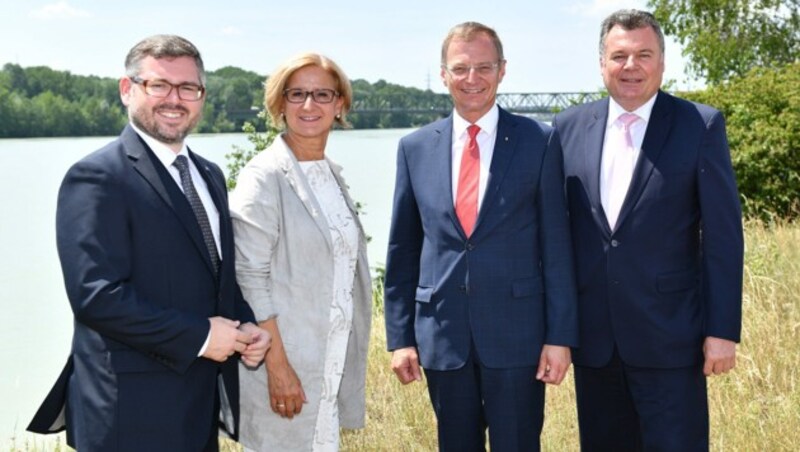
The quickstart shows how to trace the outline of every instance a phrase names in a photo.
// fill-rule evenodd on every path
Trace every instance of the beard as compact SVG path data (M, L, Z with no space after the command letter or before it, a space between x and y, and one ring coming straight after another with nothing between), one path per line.
M130 110L130 119L138 128L157 140L166 144L181 144L186 137L196 126L201 118L200 114L192 117L190 111L180 104L161 104L149 110L145 107L141 107L135 110ZM157 114L161 109L182 112L190 120L181 126L169 126L159 123L156 118Z

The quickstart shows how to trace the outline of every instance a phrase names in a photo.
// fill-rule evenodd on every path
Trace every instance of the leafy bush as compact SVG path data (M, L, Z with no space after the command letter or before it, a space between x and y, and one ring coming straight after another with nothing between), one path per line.
M722 111L726 118L729 143L745 216L771 222L778 218L796 220L800 215L800 63L794 63L778 69L754 69L747 75L699 92L685 93L686 98L714 106Z
M240 171L254 156L265 149L272 143L279 133L278 129L273 126L265 110L261 110L258 114L256 123L246 121L241 129L247 136L248 141L252 144L253 148L246 148L236 145L232 146L233 150L230 154L226 154L227 166L229 171L227 183L228 190L234 190ZM258 132L260 128L266 129L266 132Z

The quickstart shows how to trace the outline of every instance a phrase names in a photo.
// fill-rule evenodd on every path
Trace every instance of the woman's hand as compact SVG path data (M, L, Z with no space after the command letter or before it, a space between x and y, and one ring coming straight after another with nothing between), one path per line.
M307 400L300 380L290 363L285 351L275 318L259 323L260 327L268 331L272 337L272 345L265 356L265 368L268 376L267 380L271 410L282 417L291 419L301 412L303 405Z
M300 380L292 367L285 358L281 360L283 362L270 364L268 359L267 371L268 373L268 387L270 399L270 406L275 413L283 417L290 419L301 412L302 406L306 401L306 397Z

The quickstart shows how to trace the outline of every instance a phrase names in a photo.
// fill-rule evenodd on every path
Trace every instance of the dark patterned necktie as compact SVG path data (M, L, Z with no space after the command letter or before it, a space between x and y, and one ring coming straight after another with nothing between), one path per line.
M216 245L208 217L201 200L192 181L188 165L188 158L180 154L172 164L178 169L184 193L191 206L197 221L200 227L206 247L211 259L216 276L219 273L220 261Z

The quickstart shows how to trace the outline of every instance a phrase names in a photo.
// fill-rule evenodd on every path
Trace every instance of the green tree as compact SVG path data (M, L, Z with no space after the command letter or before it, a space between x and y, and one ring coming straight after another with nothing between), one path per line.
M667 35L674 36L683 47L683 54L689 58L687 73L706 80L713 85L736 76L743 76L751 69L758 67L776 67L800 60L800 0L648 0L648 4Z
M84 128L85 124L82 120L83 118L77 105L69 101L60 95L54 94L50 91L44 91L31 99L34 115L37 125L45 131L44 136L57 136L86 135Z
M433 121L439 118L443 111L448 112L453 107L448 95L434 93L430 90L422 90L389 83L384 80L379 80L373 84L358 79L352 82L354 106L362 112L349 114L348 118L355 128L391 128L416 127Z
M723 112L726 118L729 143L732 151L732 158L745 215L768 221L778 218L800 219L800 62L779 69L759 68L752 70L748 75L710 88L704 91L684 94L687 98L715 106Z
M83 135L95 136L102 135L113 135L120 132L124 127L127 122L127 115L120 101L110 102L106 98L95 96L87 96L78 101L83 133Z
M16 64L8 63L3 66L3 72L8 79L9 89L23 94L26 96L28 95L27 88L27 77L24 69Z
M72 77L70 73L63 71L57 71L45 66L37 66L25 68L27 91L28 97L34 97L49 91L53 94L70 100L72 94L70 89L72 82Z
M15 123L17 119L12 100L12 96L7 87L0 83L0 137L5 137L12 136L13 132L16 128L16 124Z

